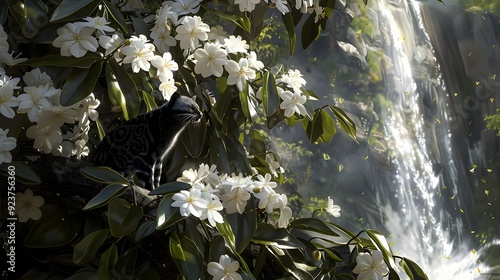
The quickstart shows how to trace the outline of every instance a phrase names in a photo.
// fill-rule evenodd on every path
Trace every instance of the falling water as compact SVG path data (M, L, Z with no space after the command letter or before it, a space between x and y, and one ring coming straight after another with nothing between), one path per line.
M451 142L452 133L451 124L452 119L446 88L439 72L439 67L433 55L432 46L422 24L419 3L413 1L370 0L370 13L371 21L375 26L377 44L388 57L384 58L390 65L383 70L387 93L386 97L391 105L383 114L379 114L388 148L389 163L393 168L391 172L383 172L375 165L369 163L368 167L378 196L379 205L385 205L382 210L383 223L391 235L390 240L393 244L395 254L405 256L419 263L429 275L429 279L478 279L480 271L487 270L478 261L478 254L467 247L466 233L462 231L464 222L460 216L447 210L450 206L445 204L445 200L460 212L467 211L462 196L444 197L449 193L454 194L471 188L468 181L460 172ZM391 186L385 185L390 180Z

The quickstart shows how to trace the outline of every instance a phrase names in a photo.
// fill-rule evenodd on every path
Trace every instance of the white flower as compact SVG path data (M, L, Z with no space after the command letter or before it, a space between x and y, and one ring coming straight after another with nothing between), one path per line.
M239 9L241 12L245 12L246 11L250 12L254 10L256 5L257 4L261 1L259 0L235 0L234 2L235 4L239 4Z
M249 67L249 61L245 58L241 58L237 64L235 61L231 60L228 61L227 65L225 65L226 70L229 74L227 81L227 85L236 85L239 90L243 91L246 80L253 80L256 76L255 71Z
M357 280L379 280L383 278L389 271L389 270L383 259L383 256L381 252L377 250L372 250L371 255L368 253L359 253L356 259L357 266L353 269L353 273L358 274Z
M289 117L293 115L296 113L300 115L304 115L308 114L303 104L306 102L307 98L299 93L297 92L292 93L292 92L278 88L278 92L282 100L283 100L281 104L280 103L280 108L285 110L284 115L285 117Z
M0 87L4 87L9 89L10 90L15 90L20 88L20 86L16 85L19 83L20 79L21 78L11 78L11 77L6 75L2 75L1 77L0 75Z
M280 198L280 194L276 193L272 188L268 186L265 186L260 189L258 193L254 193L254 195L258 200L259 198L259 203L258 208L261 209L266 209L267 213L272 213L275 206Z
M246 40L243 40L241 36L238 35L236 38L233 34L228 38L224 38L224 43L227 53L233 53L235 54L239 52L242 53L246 53L249 48L249 46L246 42Z
M223 74L223 65L226 65L228 62L227 54L225 50L221 48L216 44L210 43L206 43L203 49L199 48L194 53L194 58L196 59L195 68L195 73L200 74L204 77L208 77L212 75L219 77Z
M83 19L87 21L88 22L79 22L74 24L83 27L90 27L98 30L102 33L107 32L113 32L116 30L113 28L108 26L109 22L108 23L104 17L100 17L96 16L98 17L87 17Z
M39 209L44 203L43 197L39 196L34 196L31 189L26 189L25 193L17 192L16 195L16 214L17 212L19 222L25 222L29 220L29 219L38 220L41 218L41 210Z
M270 153L269 153L265 155L267 156L266 157L265 161L268 163L270 171L274 177L278 177L278 173L283 173L284 171L284 170L280 165L279 161L276 161L275 158L274 154Z
M283 74L277 81L278 83L282 82L286 84L296 91L299 91L301 87L305 85L306 81L303 77L299 70L290 70L292 69L288 70L287 74Z
M124 42L123 38L122 38L117 34L113 34L111 37L106 35L102 35L98 37L100 46L105 49L105 56L107 56L120 47Z
M249 176L245 176L244 177L242 173L239 173L239 175L232 174L231 176L226 179L223 183L223 187L228 186L230 186L231 191L235 189L236 188L240 188L248 190L246 191L251 191L253 187L253 182Z
M241 274L237 273L240 265L238 261L232 261L228 255L221 255L218 262L209 262L207 266L207 272L213 276L213 280L242 280Z
M162 95L166 101L170 100L171 96L177 91L177 87L175 85L175 80L173 79L169 79L160 82L162 83L159 85L159 89L162 93ZM160 80L161 80L161 76L160 75Z
M26 132L27 137L35 140L33 146L36 149L45 153L50 153L53 149L57 149L59 145L62 141L62 136L60 130L52 130L47 127L41 128L35 125L28 128Z
M39 113L38 124L39 127L46 127L50 130L57 130L65 123L71 124L75 123L76 111L73 107L66 107L58 105L58 106L42 108Z
M286 6L287 2L286 0L271 0L271 2L275 4L277 9L283 14L288 13L289 11L288 7Z
M8 118L14 118L15 114L14 109L13 111L12 107L15 107L19 105L19 101L14 95L13 97L14 92L11 87L6 86L2 86L1 88L0 86L0 113L4 116Z
M52 82L51 77L46 74L45 72L41 72L40 68L36 68L29 72L26 72L24 76L23 75L23 80L27 86L32 86L36 87L48 84L52 87Z
M209 224L213 227L215 227L217 222L218 223L223 223L224 221L222 216L219 212L223 210L223 206L218 197L216 197L206 201L208 201L207 207L205 212L204 210L200 218L202 220L208 219Z
M83 129L89 125L91 120L95 122L98 118L99 114L95 109L100 105L100 101L96 99L93 93L91 93L88 97L81 101L80 106L78 107L75 119L79 122L78 126Z
M218 167L214 164L212 164L209 169L208 171L208 175L204 178L204 182L211 185L215 187L221 184L221 179L218 175L218 171L215 169Z
M247 202L251 197L250 193L245 189L237 187L238 188L231 189L232 185L226 185L222 187L224 188L225 193L220 196L223 205L226 210L227 214L231 214L237 212L241 214L245 211L245 209Z
M89 51L93 52L97 50L98 44L97 40L91 35L95 30L94 28L86 27L79 27L72 23L68 23L61 28L57 29L57 33L59 36L53 41L52 45L55 47L61 48L60 52L62 56L73 56L78 58L83 56Z
M313 6L307 9L307 12L310 13L315 13L315 23L317 23L320 19L322 16L324 11L324 7L319 6L319 1L317 0L315 0Z
M258 190L257 192L261 191L259 190L261 189L265 187L273 188L277 187L277 183L272 181L271 182L272 176L269 174L265 174L265 176L263 176L259 174L258 176L257 174L257 179L260 181L254 181L253 183L254 185ZM255 190L254 188L254 192L256 192Z
M12 66L25 61L28 59L26 58L19 58L20 54L14 57L13 53L0 53L0 64L3 63L7 65Z
M276 205L279 209L280 210L280 214L278 222L278 227L281 228L285 228L287 227L292 216L292 209L285 205L287 205L287 197L285 194L281 194Z
M177 42L173 36L171 36L171 29L170 25L162 24L164 25L159 25L154 27L152 30L151 35L150 35L153 40L153 42L156 46L160 52L167 52L171 46L175 46Z
M49 97L50 98L58 93L58 90L49 86L48 82L47 84L38 86L28 86L24 87L24 93L18 96L19 104L17 112L20 113L27 113L30 121L34 122L38 121L39 116L38 115L39 110L52 107L54 105L49 101Z
M301 11L301 13L306 13L308 8L312 6L313 5L313 1L311 0L296 0L295 5L295 7L296 9Z
M181 49L189 50L187 49L193 50L197 48L199 44L199 41L206 41L208 38L208 34L207 34L210 30L208 25L202 22L201 18L198 16L187 16L182 19L181 25L176 28L177 36L176 34L175 39L179 40Z
M162 75L165 76L161 79L163 80L173 79L173 75L172 71L177 71L178 69L178 64L173 60L171 55L169 52L165 52L162 56L155 55L151 61L152 65L157 68L160 76Z
M224 40L227 36L227 32L225 32L222 26L214 26L216 27L211 27L210 31L208 34L208 40L212 41L215 43L220 44L224 44Z
M201 3L201 0L176 0L171 6L173 12L177 13L178 15L197 14L200 8L199 4Z
M186 183L191 185L192 186L201 182L204 178L208 176L209 172L209 170L208 165L204 164L201 164L198 170L194 170L190 168L189 170L184 170L182 173L182 177L177 178L177 181Z
M132 69L134 73L138 73L141 69L145 71L149 71L150 67L150 61L154 58L154 54L155 46L147 41L147 39L142 33L139 37L135 36L131 37L129 45L122 48L120 52L126 56L123 59L123 63L130 64L132 65Z
M330 198L330 196L328 196L327 201L327 207L325 210L336 218L341 216L340 211L341 210L340 206L336 205L334 205L334 203L333 199Z
M87 134L88 130L83 130L78 127L73 127L73 130L69 130L66 134L61 137L63 137L63 141L60 145L57 150L52 150L52 153L57 156L61 156L65 157L76 156L79 160L83 156L87 156L89 152L89 148L85 145L87 144L89 138Z
M8 35L4 30L2 25L0 25L0 53L8 53L9 49L9 45L7 39L8 41Z
M196 188L191 188L189 191L183 190L178 193L174 194L172 198L175 200L171 205L173 207L180 207L180 214L183 216L187 216L192 215L196 217L200 217L202 213L207 207L208 202L203 198L201 197L202 193L200 189Z
M16 148L16 138L12 137L7 137L7 133L9 132L9 129L4 130L0 128L0 164L5 163L10 163L12 160L12 156L10 152L11 151Z
M255 52L253 51L250 52L246 54L246 58L248 59L250 67L258 71L264 68L264 63L258 60L257 61L257 56Z

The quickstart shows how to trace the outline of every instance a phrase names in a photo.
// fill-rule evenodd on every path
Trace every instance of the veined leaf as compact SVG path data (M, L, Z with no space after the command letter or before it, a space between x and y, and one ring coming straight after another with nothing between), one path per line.
M385 237L380 233L374 230L365 230L365 231L376 246L382 253L384 257L385 260L388 261L391 267L396 267L396 265L394 261L392 251Z
M347 115L343 110L338 107L334 106L329 106L330 110L334 113L337 118L338 122L345 132L352 138L357 142L356 139L356 128L355 124Z
M135 83L128 72L119 65L115 60L112 59L108 61L106 69L106 77L108 84L108 92L110 100L113 104L121 107L125 118L127 120L134 118L139 114L140 104L139 92Z
M54 11L50 20L50 22L80 20L85 17L91 14L94 9L100 4L101 0L81 0L77 1L71 0L63 0L59 5Z
M179 207L170 206L174 201L172 198L174 194L172 193L164 196L161 201L157 209L156 222L156 229L160 230L168 227L176 223L181 220L187 218L180 215Z
M101 256L98 269L98 275L99 279L102 279L107 280L111 279L111 273L110 273L114 268L116 264L118 261L118 252L117 247L115 244L111 244L111 245Z
M107 228L105 229L98 230L91 233L86 236L75 246L74 251L73 258L73 262L77 264L83 264L91 260L95 255L100 247L104 242L108 235L109 231Z
M260 244L269 245L273 245L278 247L282 249L290 249L303 248L304 244L299 241L295 236L289 233L286 229L282 228L275 229L272 225L267 224L259 223L252 239L253 242Z
M112 199L121 196L127 190L128 186L127 184L110 184L100 191L98 195L97 195L88 202L82 210L90 210L104 205Z
M169 182L161 185L157 188L153 190L148 194L151 195L163 195L167 194L176 193L182 190L186 190L192 187L188 184L183 182L175 181L173 182Z
M9 164L1 164L0 167L0 171L6 175L8 175L9 171L8 167L12 165L15 169L16 180L24 184L31 185L37 185L41 183L41 181L37 174L32 171L30 166L23 162L19 161L14 161Z
M72 241L78 234L83 220L77 215L70 215L61 210L51 215L43 216L31 226L29 231L24 241L24 246L31 248L52 248L65 245Z
M262 97L264 109L267 117L273 115L276 111L280 104L280 98L277 89L276 82L274 76L271 72L266 71L264 74L263 84L262 91Z
M120 198L116 198L108 204L108 214L107 212L109 228L111 233L114 237L121 237L130 234L137 229L138 224L143 215L143 211L142 207L138 206L132 205L125 200Z
M287 30L289 39L290 49L290 56L293 55L295 48L296 41L295 26L293 19L293 17L291 13L285 13L282 17L283 22Z
M240 16L227 14L213 9L211 9L204 5L201 5L202 9L203 8L210 13L211 13L221 18L231 21L241 28L247 32L251 33L251 22L246 13L244 13Z
M17 22L26 38L33 38L37 34L41 27L45 26L48 22L48 9L46 5L40 0L7 0L7 4L13 18ZM2 7L2 9L6 9L7 7Z
M173 231L170 240L170 253L177 267L185 279L199 279L204 262L203 257L192 240L176 231Z
M400 265L402 266L409 277L414 280L428 280L429 278L417 264L409 259L405 258L404 258L400 261Z
M115 5L108 1L102 1L105 6L109 14L109 16L108 20L117 24L124 33L128 33L127 28L126 21L121 12Z
M26 61L22 62L16 65L28 65L33 67L46 66L50 66L68 68L80 68L87 69L91 67L97 61L102 60L102 56L98 54L90 52L88 52L82 57L78 58L71 56L62 56L59 54L50 54L40 57L31 58Z
M121 175L115 171L108 167L100 166L102 167L82 167L80 170L81 173L89 178L98 182L110 184L129 184L129 181Z
M61 98L60 103L64 106L69 106L74 104L82 100L88 96L94 89L96 83L101 73L103 64L101 61L97 61L88 68L89 69L77 68L72 69L68 76L66 81L63 86L61 93Z

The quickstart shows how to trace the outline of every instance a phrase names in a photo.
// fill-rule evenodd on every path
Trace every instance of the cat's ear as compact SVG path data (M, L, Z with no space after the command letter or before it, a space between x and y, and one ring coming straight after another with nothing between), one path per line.
M174 100L180 97L180 96L179 92L174 92L176 93L173 93L170 99L170 100Z

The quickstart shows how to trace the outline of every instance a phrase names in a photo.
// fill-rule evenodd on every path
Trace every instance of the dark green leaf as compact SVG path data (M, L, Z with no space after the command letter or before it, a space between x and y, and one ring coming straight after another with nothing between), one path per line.
M289 228L294 229L298 229L316 232L318 233L325 234L334 237L340 236L338 234L331 230L331 228L321 220L314 218L300 218L302 219L297 219L295 220L290 223Z
M158 107L153 96L147 92L146 91L142 91L143 95L143 98L147 108L147 111L150 111L155 109Z
M147 221L143 223L138 227L137 232L135 236L135 241L138 241L147 236L151 235L156 229L156 221L154 220L150 221Z
M99 140L102 141L106 135L105 130L101 123L99 119L96 120L96 125L98 130Z
M339 123L345 132L350 136L356 141L356 128L355 124L347 115L343 110L338 107L334 106L329 106L331 110L335 115L336 116Z
M107 229L102 229L93 232L84 237L79 243L75 245L73 256L73 262L76 264L82 264L86 263L92 259L95 255L100 247L104 242L108 236L109 230Z
M259 131L255 130L254 130L252 134L252 137L250 141L250 147L249 151L251 155L256 156L261 156L266 154L266 148L265 141L262 135Z
M142 15L138 12L137 12L130 16L130 18L136 34L150 34L150 27L145 22Z
M86 17L91 15L92 11L100 4L101 0L81 0L77 1L71 0L64 0L54 11L50 20L50 22L66 21L79 20Z
M210 244L210 250L209 257L208 261L218 262L221 255L225 254L225 241L223 236L217 236Z
M302 42L302 47L306 50L315 39L319 36L320 22L315 23L315 14L310 14L309 16L304 23L302 30L301 36Z
M217 135L213 135L210 140L210 153L209 151L210 156L210 160L211 162L216 164L219 171L220 172L230 173L231 172L231 168L229 164L229 158L224 142ZM219 134L219 132L216 133Z
M283 255L276 253L272 247L267 247L268 251L269 252L270 252L269 256L273 256L273 258L278 267L279 267L283 270L289 272L293 277L293 279L310 280L314 279L311 274L301 269L297 268L294 261L293 260L290 256L291 255L287 252Z
M265 15L268 9L268 5L266 2L262 1L261 2L255 5L255 8L250 14L252 26L256 26L262 23L265 17Z
M112 279L111 276L111 272L114 268L115 266L118 261L118 253L117 246L113 243L102 255L100 259L98 270L98 273L99 279L107 280Z
M290 55L293 55L295 49L296 37L295 30L295 26L292 15L291 13L285 13L282 17L283 22L287 30L289 39L290 49Z
M416 263L409 259L405 258L404 258L400 261L400 265L404 268L405 271L412 280L427 280L429 279L425 273L423 271Z
M318 140L319 140L324 143L329 143L329 142L335 134L336 130L333 119L326 111L322 110L321 111L322 119L322 123L323 127L322 128L323 132L320 136Z
M85 205L82 210L90 210L104 205L109 202L113 198L121 196L127 190L128 186L129 185L123 184L110 184L103 189L93 198Z
M157 209L156 222L156 229L160 230L168 227L186 218L180 215L179 207L172 207L171 205L174 201L171 197L175 194L168 194L163 197Z
M135 275L137 270L138 262L138 246L133 246L124 253L122 253L119 255L117 264L115 266L114 272L118 274L118 276L121 276L120 275L129 277ZM114 278L112 279L116 279L117 277L112 277ZM117 278L122 278L124 277L119 277Z
M304 246L299 240L285 229L283 228L274 228L272 225L260 223L257 225L257 229L252 239L253 242L260 244L269 245L273 245L278 247L282 249L290 249L303 248Z
M226 218L227 221L230 225L235 238L235 248L237 253L242 253L247 247L250 242L257 227L257 215L255 211L256 206L253 196L247 203L244 214L235 213L227 215Z
M336 262L341 262L343 261L342 257L337 251L328 249L329 248L323 248L323 250L329 258ZM317 244L316 246L318 246Z
M157 188L153 190L148 194L151 195L158 195L173 194L178 192L182 190L186 190L190 188L192 186L186 183L177 181L172 181L174 182L169 182L161 185Z
M108 20L113 23L117 24L124 33L128 33L126 21L121 12L116 6L108 1L103 1L104 4L106 8L109 13L109 17Z
M10 176L14 175L16 180L21 183L29 185L37 185L41 183L40 178L31 170L30 166L23 162L18 161L14 161L8 164L4 164L0 165L0 169L2 173L6 176ZM13 170L9 172L9 166L13 166Z
M224 223L217 223L216 226L218 230L222 235L224 238L225 242L231 249L235 251L235 236L230 224L229 223L226 219L224 219Z
M137 227L139 222L143 215L143 211L142 207L132 205L125 200L120 198L116 198L108 204L108 222L111 234L115 237L121 237L129 234L133 232Z
M8 7L10 10L13 18L17 22L26 38L33 38L37 34L40 29L48 23L48 9L46 5L40 0L7 0ZM6 7L2 7L1 10L6 9Z
M180 234L176 231L174 231L171 236L170 241L170 253L176 265L182 276L186 279L199 279L204 262L203 257L196 247L194 243L190 239L185 236Z
M391 267L395 267L395 264L390 246L385 237L380 233L374 230L365 230L365 231L376 246L382 253L384 257L384 259L388 262Z
M32 248L51 248L65 245L72 241L77 235L80 230L81 225L83 221L78 215L69 215L63 211L58 211L51 215L42 216L41 219L34 223L24 241L24 246Z
M65 106L69 106L74 104L82 100L88 96L94 89L96 83L101 74L103 62L97 60L89 69L75 68L71 70L66 81L63 86L61 93L61 105Z
M389 267L389 271L388 280L400 280L400 278L398 274L398 272L396 272L393 268ZM417 278L411 278L412 280ZM421 278L420 280L422 280Z
M62 56L59 54L49 54L42 57L37 57L28 59L28 60L18 64L19 65L28 65L34 67L46 66L50 66L68 68L79 68L88 69L97 62L102 60L101 55L94 53L88 52L82 57L78 58L71 56Z
M239 16L225 13L217 11L218 10L211 9L204 5L201 5L202 9L203 8L210 13L211 13L219 17L230 21L234 23L241 28L247 32L251 32L251 24L250 20L246 14L246 13L243 14Z
M268 117L275 113L280 104L280 98L277 89L276 82L274 76L271 72L265 72L264 75L262 91L262 100L265 112Z
M140 107L140 94L134 81L128 72L114 60L110 59L106 68L106 77L108 85L108 91L110 100L113 104L121 107L126 120L134 118L138 115Z
M112 184L129 184L129 181L121 175L115 171L108 167L100 166L102 167L82 167L80 170L81 173L86 176L95 181L103 183Z
M314 113L312 121L308 119L304 119L303 121L303 125L305 125L306 133L310 142L311 143L315 143L318 139L323 133L323 121L322 116L320 112L323 110L319 109Z
M247 120L248 121L252 121L253 118L251 113L250 110L249 98L248 89L248 82L245 86L245 90L239 93L241 108Z
M345 273L337 273L339 274L335 274L335 279L338 280L355 280L355 279L351 274Z
M217 113L217 115L220 120L224 119L226 115L230 109L233 98L231 91L232 90L226 90L225 92L221 93L221 95L215 106L215 110Z

